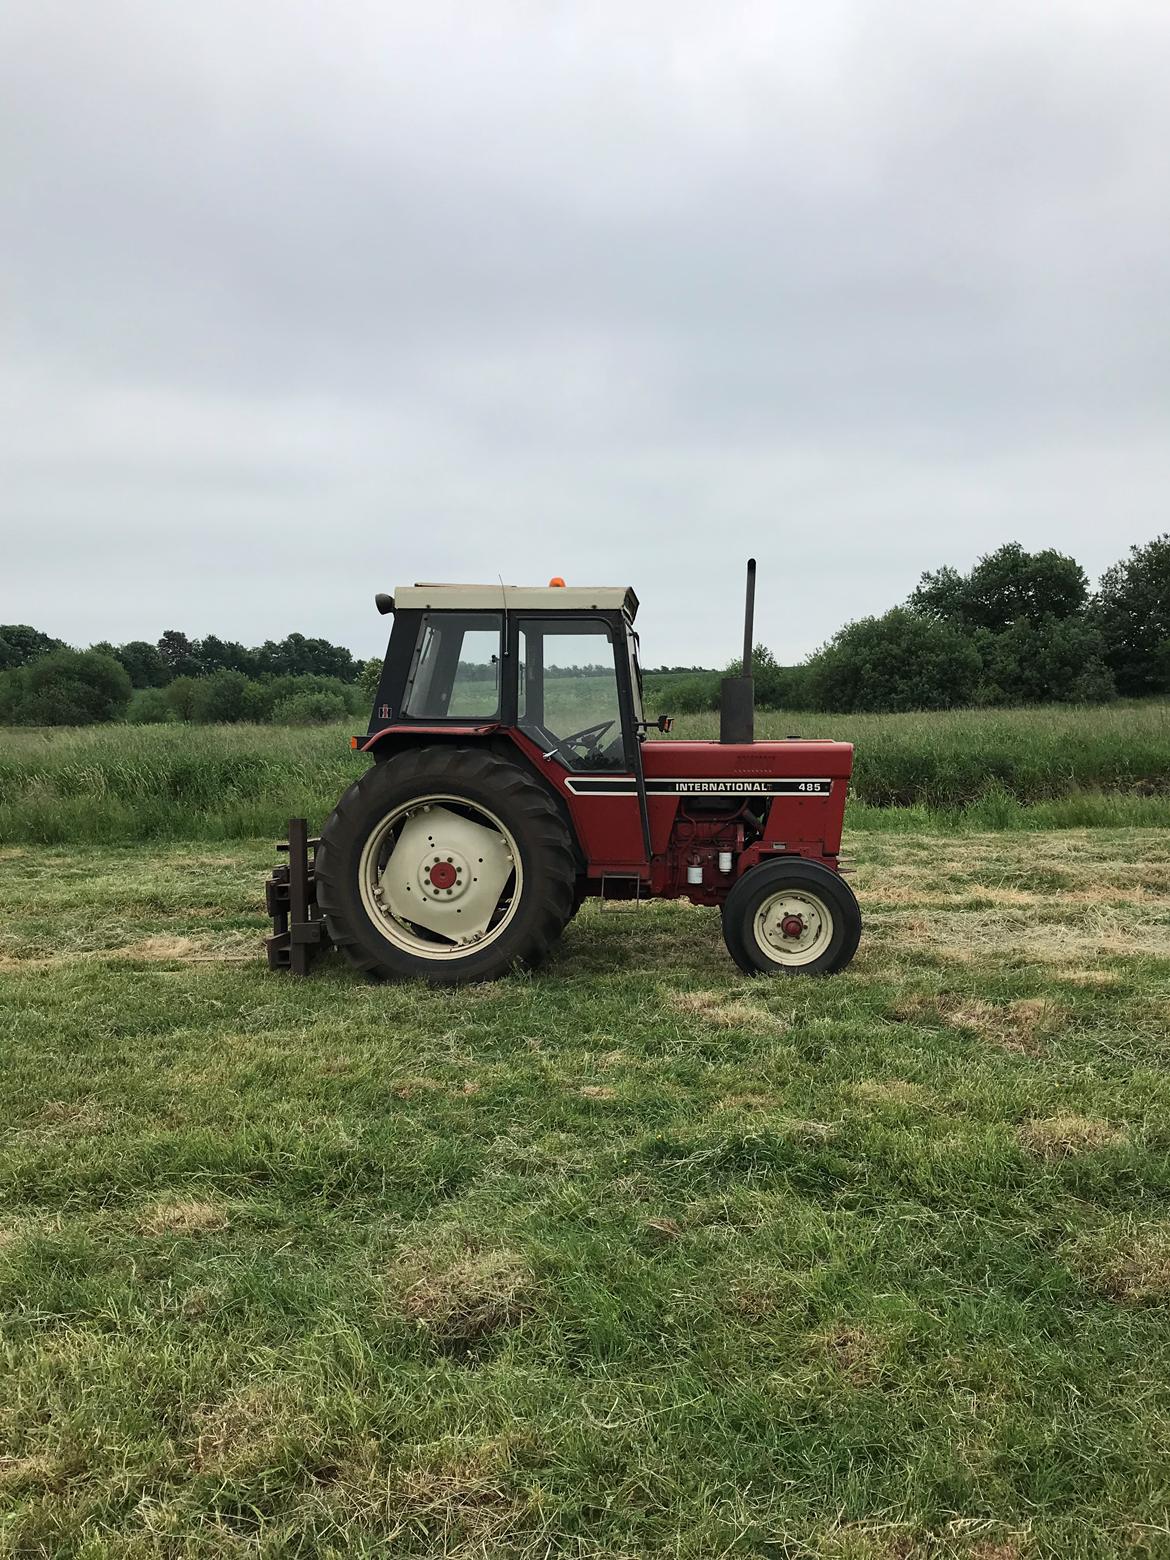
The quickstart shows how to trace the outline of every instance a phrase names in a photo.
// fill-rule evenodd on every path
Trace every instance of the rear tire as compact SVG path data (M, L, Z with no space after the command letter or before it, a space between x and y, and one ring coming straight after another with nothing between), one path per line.
M316 893L332 940L353 966L376 978L422 978L436 985L495 979L514 968L536 966L560 934L572 913L576 869L570 833L549 795L523 769L485 750L434 744L373 765L343 796L322 832L316 855Z
M862 928L860 910L850 887L836 873L818 863L796 858L764 862L748 870L733 886L724 905L722 919L724 937L729 953L741 970L748 974L789 975L834 973L846 967L857 950Z

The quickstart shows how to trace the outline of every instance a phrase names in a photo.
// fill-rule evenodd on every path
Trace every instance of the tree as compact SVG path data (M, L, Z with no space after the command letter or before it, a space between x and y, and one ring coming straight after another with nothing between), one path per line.
M1104 644L1100 632L1083 614L1062 619L1019 620L998 635L983 631L977 638L985 669L977 694L978 702L991 704L1061 702L1102 703L1115 697L1114 681L1104 656Z
M189 677L196 675L199 669L192 642L185 634L178 630L168 629L160 637L157 646L160 655L167 668L170 678Z
M1107 659L1121 694L1139 696L1170 690L1170 533L1164 533L1143 547L1131 547L1130 555L1105 572L1092 607L1092 616L1101 633Z
M172 674L158 647L146 641L131 641L115 648L113 653L126 670L135 689L163 687Z
M999 633L1018 620L1064 619L1083 611L1088 598L1088 580L1077 560L1050 549L1028 554L1018 543L1010 543L981 558L967 576L950 567L923 574L908 603L914 611L972 629L984 628Z
M17 669L31 661L52 651L65 648L62 642L28 625L20 624L0 625L0 671Z
M968 578L952 566L946 565L935 571L927 571L922 574L907 604L914 610L939 619L954 622L965 622L968 584Z
M971 702L982 668L980 655L970 636L954 625L905 608L894 608L883 616L865 618L847 625L807 664L808 697L812 707L843 712L950 708Z
M124 714L131 696L130 680L122 666L111 657L95 651L81 652L66 648L49 652L6 674L0 701L0 720L18 725L80 725L117 720Z
M372 658L361 663L358 675L358 684L362 691L368 699L372 700L376 694L380 680L384 661L380 658Z
M194 643L192 653L202 675L209 675L222 671L240 673L247 677L254 677L260 668L258 653L248 649L243 644L233 641L224 641L212 634Z
M756 643L752 653L752 672L756 705L763 709L781 708L786 701L784 697L786 690L785 681L787 669L779 665L769 648L762 643ZM738 658L728 664L724 675L730 677L742 675L742 658Z
M263 671L276 675L312 675L334 677L351 683L357 675L358 666L349 650L319 638L310 639L299 633L292 633L280 642L267 641L258 653Z

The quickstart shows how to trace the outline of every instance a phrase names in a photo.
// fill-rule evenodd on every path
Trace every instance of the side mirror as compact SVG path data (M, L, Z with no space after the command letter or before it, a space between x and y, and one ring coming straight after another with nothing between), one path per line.
M664 734L671 731L673 722L671 717L667 715L659 715L656 722L657 729Z
M375 595L375 605L380 615L386 615L393 614L395 610L394 600L392 595L380 592Z

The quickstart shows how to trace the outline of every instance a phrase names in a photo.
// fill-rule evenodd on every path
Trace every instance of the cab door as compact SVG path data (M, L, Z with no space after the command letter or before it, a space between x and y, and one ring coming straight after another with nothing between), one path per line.
M571 617L517 616L517 730L536 751L529 754L567 800L592 877L605 873L642 875L648 867L640 763L641 756L629 682L629 664L622 630L603 616L592 618L576 614Z

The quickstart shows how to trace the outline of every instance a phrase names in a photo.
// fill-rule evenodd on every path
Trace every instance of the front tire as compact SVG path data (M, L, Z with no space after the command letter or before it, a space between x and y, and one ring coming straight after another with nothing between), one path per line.
M316 855L316 893L332 940L353 966L374 977L422 978L436 985L495 979L513 969L538 964L571 916L576 865L569 831L547 792L522 769L486 750L435 745L410 751L373 766L345 793L322 832Z
M724 938L729 952L740 969L749 974L789 975L834 973L848 966L859 944L862 924L859 907L850 887L835 873L818 863L796 858L767 861L748 870L733 886L724 905L722 918Z

